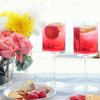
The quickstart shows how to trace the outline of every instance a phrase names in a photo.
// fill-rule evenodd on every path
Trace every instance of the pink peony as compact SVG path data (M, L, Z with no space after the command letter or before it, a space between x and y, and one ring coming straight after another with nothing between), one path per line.
M16 32L14 32L14 33L10 35L10 36L14 42L17 47L18 47L18 51L20 55L17 55L17 59L21 62L22 62L22 58L21 55L24 54L29 54L31 51L33 47L30 41L21 34L16 34Z
M0 31L0 55L6 58L10 58L10 57L14 56L15 52L17 52L17 56L16 56L19 61L22 62L23 58L22 59L22 54L29 54L31 51L33 47L30 41L21 34L16 34L16 32L10 33L12 32L6 31L2 31L4 32Z
M16 34L16 32L14 32L14 33L10 35L10 36L14 42L16 46L17 45L18 46L20 54L29 54L31 51L33 47L30 41L21 34Z
M0 53L3 57L8 58L9 58L13 56L15 55L13 54L17 51L16 46L13 41L10 37L1 37L0 40Z

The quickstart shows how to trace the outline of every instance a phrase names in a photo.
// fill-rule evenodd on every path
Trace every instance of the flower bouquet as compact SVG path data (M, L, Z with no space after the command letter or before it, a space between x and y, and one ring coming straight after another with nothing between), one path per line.
M18 68L24 65L25 60L25 56L27 61L29 58L28 54L31 52L33 47L32 44L28 38L32 35L31 33L33 30L33 26L35 25L34 23L34 19L29 19L29 16L27 12L26 13L22 15L21 13L17 13L14 11L5 11L5 12L0 14L0 85L4 84L4 83L8 82L12 75L11 75L9 71L10 67L10 64L14 63L13 64L14 67L15 63L15 58L16 60L16 64L18 67ZM32 63L32 58L31 61ZM18 65L21 64L20 66ZM12 71L13 73L13 70Z

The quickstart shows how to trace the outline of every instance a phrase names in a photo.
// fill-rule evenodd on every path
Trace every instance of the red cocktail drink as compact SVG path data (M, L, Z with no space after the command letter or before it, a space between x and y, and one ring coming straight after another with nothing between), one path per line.
M53 68L53 82L48 82L47 84L54 86L55 89L55 85L57 89L57 87L61 87L65 85L65 83L59 82L55 82L55 58L58 53L63 53L65 50L65 39L66 35L64 34L66 34L65 29L66 31L65 24L57 23L51 23L43 26L42 39L42 49L43 51L47 51L47 52L51 53L52 57L51 58L53 59L50 59L54 62L52 62Z
M87 61L88 56L92 56L97 54L98 52L98 30L96 24L97 23L91 22L87 22L89 21L81 23L81 20L80 22L75 24L79 26L75 26L74 29L74 53L80 55L84 56L84 63L85 79L85 84L80 86L75 87L75 90L79 92L80 91L87 94L87 93L91 91L92 92L96 92L98 89L96 87L89 85L88 84L88 80Z
M78 54L96 54L98 51L98 30L96 26L90 25L84 25L86 26L74 27L74 52Z
M43 28L43 45L42 43L43 47L43 51L59 52L64 52L65 50L65 25L63 24L58 23L54 23L52 24L44 25Z

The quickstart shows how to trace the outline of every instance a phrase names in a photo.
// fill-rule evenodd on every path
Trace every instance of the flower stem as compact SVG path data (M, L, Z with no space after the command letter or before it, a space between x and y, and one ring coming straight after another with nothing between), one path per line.
M0 75L4 75L5 77L6 72L4 70L4 62L7 60L4 58L2 58L0 62Z
M7 73L6 74L8 78L9 81L9 59L7 59L7 64L6 71Z

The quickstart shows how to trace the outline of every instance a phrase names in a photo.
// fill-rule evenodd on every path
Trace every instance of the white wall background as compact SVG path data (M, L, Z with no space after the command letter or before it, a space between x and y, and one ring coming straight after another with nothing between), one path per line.
M24 12L27 9L31 9L31 7L33 12L35 10L33 9L38 9L42 22L50 20L52 21L55 20L64 21L66 24L66 53L65 51L66 58L62 57L63 58L57 58L56 61L55 66L56 64L56 72L59 73L84 73L84 59L80 59L79 57L78 59L71 57L73 58L68 58L67 54L68 55L73 55L73 23L77 20L81 19L81 20L85 19L92 20L96 21L98 24L99 40L99 44L100 45L100 8L100 0L0 0L0 12L2 12L6 10L15 10ZM34 62L32 66L33 67L30 67L28 71L31 73L45 72L49 72L52 70L48 70L49 66L49 58L45 56L44 58L44 54L42 52L42 33L40 30L40 35L36 36L35 35L31 37L31 41L32 41L34 47L33 52L34 52L33 56ZM100 73L100 61L99 59L95 60L94 59L90 59L87 64L89 73ZM99 51L100 50L100 46L99 47Z

